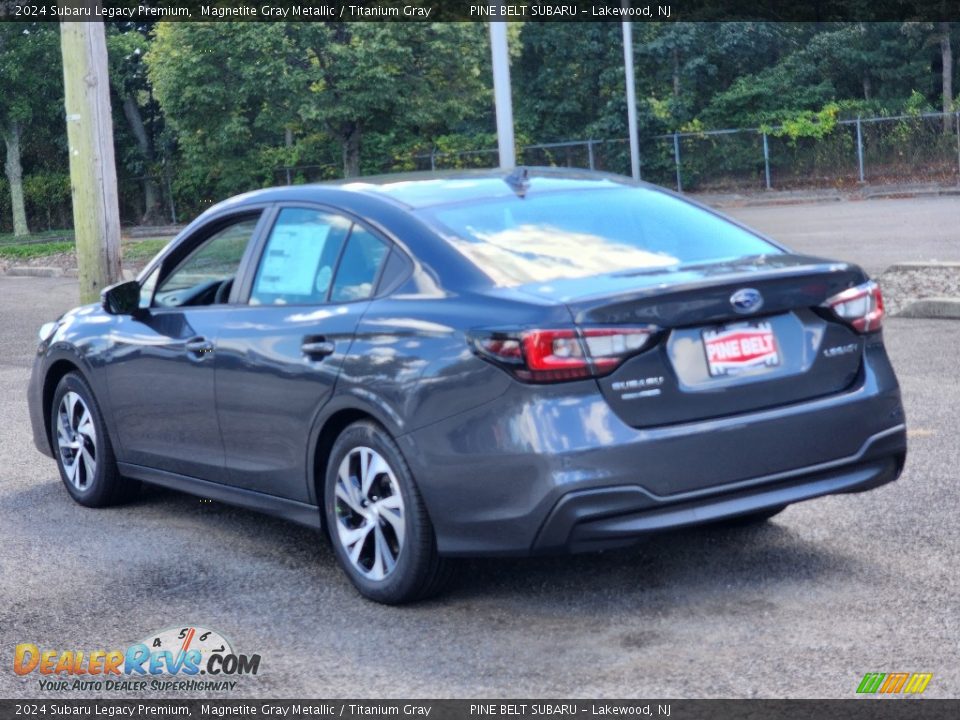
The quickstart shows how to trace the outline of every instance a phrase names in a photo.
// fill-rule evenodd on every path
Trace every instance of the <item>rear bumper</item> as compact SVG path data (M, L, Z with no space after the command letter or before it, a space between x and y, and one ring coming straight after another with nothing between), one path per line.
M900 425L873 436L856 457L776 475L666 498L655 496L640 486L611 487L568 493L555 506L539 531L533 547L535 553L566 551L577 552L609 548L632 543L645 534L749 514L830 494L863 492L898 479L903 466L906 448L905 426Z
M863 491L898 478L906 453L905 420L897 382L880 343L868 346L860 379L846 392L784 406L702 421L639 429L628 426L610 409L591 380L532 388L518 383L491 402L396 438L417 480L436 532L439 551L446 555L521 555L622 545L650 532L745 514L828 494Z

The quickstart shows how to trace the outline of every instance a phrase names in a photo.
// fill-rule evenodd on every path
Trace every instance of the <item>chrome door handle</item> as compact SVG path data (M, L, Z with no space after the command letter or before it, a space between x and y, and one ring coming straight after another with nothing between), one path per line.
M201 337L197 337L186 341L185 348L188 353L200 356L208 353L212 353L214 348L212 343L205 338Z
M332 341L322 340L305 340L300 347L303 354L311 358L320 359L334 353L335 349L335 345Z

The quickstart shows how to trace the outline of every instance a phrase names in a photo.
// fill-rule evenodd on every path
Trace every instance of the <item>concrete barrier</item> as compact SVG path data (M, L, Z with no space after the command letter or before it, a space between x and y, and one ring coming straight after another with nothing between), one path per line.
M899 317L922 319L960 319L960 298L946 297L933 297L906 301L903 308L895 315Z

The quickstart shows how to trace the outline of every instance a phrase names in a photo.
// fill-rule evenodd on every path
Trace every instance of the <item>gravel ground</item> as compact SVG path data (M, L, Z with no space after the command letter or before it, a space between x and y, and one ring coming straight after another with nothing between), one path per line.
M76 255L72 251L25 259L12 260L0 257L0 275L4 274L12 265L32 267L54 267L62 270L73 269L77 267ZM122 268L137 274L145 265L144 260L137 260L133 262L123 262Z
M951 297L960 298L960 267L948 267L934 268L887 271L876 278L883 293L886 311L894 316L912 300L934 297Z

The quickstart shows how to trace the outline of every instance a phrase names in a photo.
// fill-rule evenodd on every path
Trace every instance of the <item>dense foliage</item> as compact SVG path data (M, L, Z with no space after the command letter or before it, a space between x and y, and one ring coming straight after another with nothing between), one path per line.
M444 165L492 164L492 155L462 153L495 147L488 36L484 23L115 23L107 29L122 219L127 223L161 223L183 218L230 194L265 185L430 167L430 155L446 157ZM850 140L837 129L844 118L954 110L952 49L960 31L947 23L637 23L633 27L641 137L733 127L764 127L784 154L820 142L829 154ZM4 23L0 30L0 135L4 138L5 173L0 182L0 231L26 232L69 224L69 190L58 35L56 25ZM519 144L625 137L627 124L620 23L528 23L510 25L516 133ZM649 172L671 173L672 143L646 154ZM719 162L734 162L736 151L717 140ZM598 165L613 167L615 151L609 149ZM699 170L691 163L684 180L696 183ZM749 166L755 173L756 141L751 140ZM544 162L563 161L546 154Z

